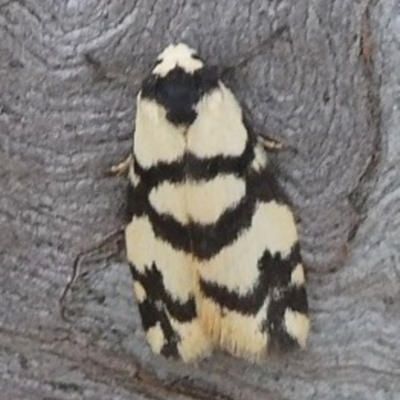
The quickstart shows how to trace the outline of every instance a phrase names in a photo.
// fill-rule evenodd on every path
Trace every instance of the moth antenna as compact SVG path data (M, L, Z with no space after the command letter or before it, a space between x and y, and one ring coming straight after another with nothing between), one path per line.
M63 291L60 297L59 301L60 313L63 320L68 321L68 317L66 315L65 301L69 292L70 292L76 280L79 275L80 268L85 259L89 256L95 253L100 251L103 247L111 242L116 243L124 233L124 228L120 227L118 230L114 231L108 235L97 244L86 250L79 253L76 257L72 266L72 274ZM108 258L109 256L103 258Z
M280 37L289 30L288 25L283 25L274 31L271 36L263 40L241 56L234 63L223 68L221 72L222 77L237 70L239 70L243 68L256 57L260 55L260 51L267 48L271 46L276 39Z
M295 154L297 154L297 149L294 145L289 144L282 140L265 134L260 134L255 132L252 126L249 122L251 119L251 113L249 109L246 104L242 104L243 120L244 124L253 137L255 136L258 142L268 151L275 151L273 152L282 151L291 151Z
M86 53L84 56L86 63L90 65L99 79L104 80L111 81L115 81L121 84L132 88L136 88L139 83L143 80L143 75L136 73L132 73L127 72L127 68L112 67L105 64L98 59L90 53Z

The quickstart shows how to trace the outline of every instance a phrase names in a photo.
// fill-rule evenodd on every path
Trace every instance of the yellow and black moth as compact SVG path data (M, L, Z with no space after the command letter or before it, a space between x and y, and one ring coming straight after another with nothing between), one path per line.
M125 233L127 255L133 279L134 290L147 339L154 352L188 361L207 355L215 347L253 360L262 357L271 346L283 349L305 346L309 328L308 308L304 274L295 222L293 214L268 165L268 148L275 145L254 134L245 123L242 110L231 91L225 86L214 69L206 66L194 50L183 44L168 46L159 56L150 74L143 82L138 97L132 154L126 161L115 167L114 171L129 170L128 206L130 217Z

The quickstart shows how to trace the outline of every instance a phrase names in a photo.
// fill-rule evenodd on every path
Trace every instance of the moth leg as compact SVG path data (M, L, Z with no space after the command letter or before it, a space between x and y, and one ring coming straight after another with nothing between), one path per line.
M112 165L110 169L112 174L119 176L126 175L133 160L132 154L129 155L129 156L125 158L122 162L118 163L119 164Z
M68 295L75 283L79 275L80 268L86 259L95 254L100 252L104 247L110 243L115 243L119 241L124 232L123 228L119 228L108 235L97 244L84 251L80 252L76 257L72 266L72 271L71 276L66 285L59 299L59 304L61 317L65 320L68 320L66 313L66 308L65 303ZM100 258L107 258L111 255L108 254Z
M270 151L290 151L297 154L297 150L295 146L291 144L286 143L283 141L264 135L258 135L258 142L265 150Z
M259 135L258 138L259 141L266 149L271 150L282 150L286 148L286 145L281 141L277 139L264 135Z

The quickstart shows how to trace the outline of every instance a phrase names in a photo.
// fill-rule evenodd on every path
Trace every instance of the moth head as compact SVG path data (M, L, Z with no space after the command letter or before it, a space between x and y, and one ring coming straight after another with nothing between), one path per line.
M195 50L183 43L181 43L174 45L170 45L158 56L154 67L151 74L161 77L164 77L176 68L181 68L185 73L193 74L197 70L203 68L204 64L197 54Z

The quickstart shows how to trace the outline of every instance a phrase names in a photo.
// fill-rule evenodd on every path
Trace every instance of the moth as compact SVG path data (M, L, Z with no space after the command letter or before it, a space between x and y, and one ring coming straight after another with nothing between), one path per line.
M295 221L292 210L271 171L268 152L280 144L252 132L234 95L220 79L215 69L207 66L193 49L182 43L166 48L158 57L148 77L144 79L138 97L132 153L126 160L113 168L114 172L128 172L129 183L128 194L129 222L125 230L126 251L133 279L133 287L147 341L154 352L169 357L190 361L206 356L215 348L252 360L259 360L272 348L287 349L305 346L309 328L308 308L304 273Z

